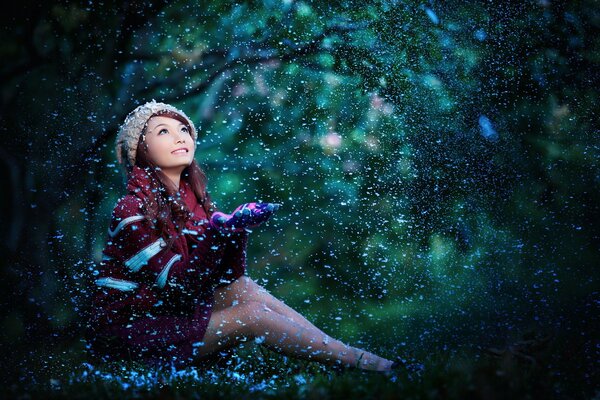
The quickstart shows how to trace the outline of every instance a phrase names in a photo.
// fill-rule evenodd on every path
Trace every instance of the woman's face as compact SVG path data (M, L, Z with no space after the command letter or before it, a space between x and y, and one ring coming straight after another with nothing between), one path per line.
M145 138L148 148L148 154L150 158L156 165L162 169L183 169L191 164L194 158L195 147L195 143L189 130L184 124L177 120L169 117L161 116L154 116L148 120ZM179 149L186 149L182 151L176 151Z

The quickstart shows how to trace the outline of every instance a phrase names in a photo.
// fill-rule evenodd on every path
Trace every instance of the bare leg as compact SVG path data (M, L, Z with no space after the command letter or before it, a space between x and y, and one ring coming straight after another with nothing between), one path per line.
M311 352L325 352L329 357L329 361L312 357L305 357L301 354L292 353L300 358L313 359L331 364L336 363L350 364L365 369L388 370L393 362L361 349L349 346L329 336L320 330L293 309L274 297L263 288L246 276L244 276L228 285L218 289L215 294L215 302L213 313L237 307L253 302L262 305L263 310L272 314L278 314L278 316L270 316L279 320L279 324L272 325L281 333L287 329L297 329L296 334L298 338L296 345L305 354ZM284 348L278 348L273 346L265 339L266 346L277 352L287 354ZM333 357L333 362L331 362L332 349L343 355L339 357ZM264 336L259 331L258 336Z
M228 307L240 303L251 301L262 302L275 312L277 312L306 327L312 327L313 324L296 311L272 295L263 287L254 282L250 277L243 275L229 285L219 288L215 292L215 307Z
M214 309L224 308L249 301L254 301L265 304L269 308L274 311L307 328L316 328L312 323L296 311L269 293L266 289L255 282L249 277L244 275L230 284L215 291L215 302ZM322 332L322 335L326 336L326 334Z

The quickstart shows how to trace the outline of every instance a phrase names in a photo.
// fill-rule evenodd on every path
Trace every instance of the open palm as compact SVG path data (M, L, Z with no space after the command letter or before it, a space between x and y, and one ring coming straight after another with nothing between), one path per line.
M210 220L210 225L221 231L241 231L256 227L268 220L281 205L278 203L258 203L252 202L240 205L230 214L226 214L219 211L214 212Z

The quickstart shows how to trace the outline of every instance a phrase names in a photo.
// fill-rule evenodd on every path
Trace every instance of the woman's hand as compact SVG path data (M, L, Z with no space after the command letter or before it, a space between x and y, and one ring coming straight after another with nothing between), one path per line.
M246 203L237 207L232 214L226 214L219 211L214 212L210 220L210 225L221 231L247 231L252 232L247 228L253 228L258 226L269 219L276 210L282 205L278 203L253 203Z

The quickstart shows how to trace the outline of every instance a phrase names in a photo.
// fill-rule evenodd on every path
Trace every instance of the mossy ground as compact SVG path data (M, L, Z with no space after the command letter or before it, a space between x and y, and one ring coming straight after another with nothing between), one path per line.
M419 359L425 368L419 375L405 371L389 376L352 370L343 371L317 363L285 357L253 344L236 349L235 356L227 361L228 365L214 365L205 369L190 368L179 371L156 371L143 366L120 363L114 364L94 365L84 362L71 366L66 360L57 360L42 371L30 373L30 377L8 387L11 398L158 398L162 399L189 398L211 399L216 398L289 399L319 399L332 398L355 399L425 399L446 398L469 399L510 399L597 398L600 393L590 382L596 372L576 369L576 361L556 358L565 352L556 351L560 346L556 343L544 353L537 355L535 363L509 352L496 356L483 351L465 350L430 354Z

